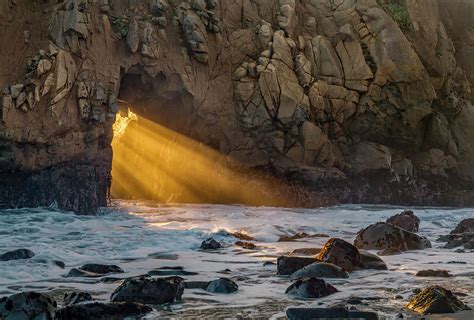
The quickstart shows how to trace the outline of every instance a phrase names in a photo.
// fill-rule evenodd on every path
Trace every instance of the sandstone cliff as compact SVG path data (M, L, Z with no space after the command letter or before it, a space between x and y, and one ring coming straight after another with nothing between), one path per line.
M474 2L467 0L126 0L121 1L103 0L3 0L0 8L0 207L48 205L55 201L61 208L89 214L106 204L110 185L112 124L118 111L118 98L136 102L138 113L148 117L166 113L167 126L205 143L249 167L257 167L339 202L364 202L433 205L464 205L474 203L469 191L474 183L474 111L470 81L474 81L474 67L471 56L474 51Z

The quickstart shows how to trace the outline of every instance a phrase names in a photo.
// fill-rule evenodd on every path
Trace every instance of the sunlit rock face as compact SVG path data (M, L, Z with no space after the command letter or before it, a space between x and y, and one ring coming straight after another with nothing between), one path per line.
M94 1L90 0L38 1L3 1L0 5L2 55L0 59L0 206L7 207L57 204L61 208L89 214L106 204L112 180L120 195L170 201L175 193L158 173L157 162L148 160L146 139L167 131L206 147L203 158L210 163L215 159L211 154L240 168L226 178L236 177L236 173L258 169L279 179L277 185L297 184L291 193L292 204L309 205L317 197L322 202L376 202L429 205L465 205L473 203L473 197L458 190L471 188L474 177L473 120L471 81L473 68L468 58L473 37L471 10L471 1L405 1L383 0L224 1L166 0ZM146 126L131 121L131 131L146 127L153 131L148 135L123 132L121 143L140 156L136 164L153 163L143 175L135 174L143 192L132 196L120 175L112 179L112 146L114 122L124 116L120 101L124 101ZM230 197L203 197L207 201L248 201L248 197L235 196L245 183L226 184L223 179L216 186L230 185L235 193ZM194 179L175 169L178 191L190 186L178 181ZM212 165L205 169L194 164L187 169L213 178ZM207 184L198 187L199 193L216 194ZM261 198L271 190L262 187L263 192L251 198ZM268 196L267 205L272 203L278 194Z

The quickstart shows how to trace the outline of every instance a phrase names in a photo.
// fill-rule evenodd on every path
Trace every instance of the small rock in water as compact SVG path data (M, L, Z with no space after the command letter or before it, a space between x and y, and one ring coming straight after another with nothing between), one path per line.
M285 256L280 256L277 260L277 274L280 275L288 276L292 274L298 270L306 266L318 261L314 258L303 257Z
M285 293L300 298L321 298L332 294L338 291L335 287L321 279L313 278L307 278L303 279L299 279L288 287Z
M8 252L7 252L1 255L0 256L0 261L4 261L17 260L29 259L35 256L34 252L30 250L26 249L20 249Z
M17 319L21 320L38 319L51 320L54 316L55 310L57 306L56 302L48 296L44 294L35 292L22 292L11 296L0 299L0 319Z
M421 270L416 273L415 276L420 277L452 277L452 275L446 270L436 270L430 269L428 270Z
M309 238L328 238L329 236L325 234L308 234L304 232L300 232L290 236L281 236L278 241L279 242L290 242L295 241L300 239Z
M235 242L235 245L241 247L245 249L252 250L257 249L257 247L254 243L242 241L239 241Z
M463 220L456 226L454 230L452 230L450 234L459 234L469 232L474 232L474 218L469 218Z
M336 238L332 238L328 240L318 256L318 260L334 264L349 272L354 271L360 264L360 255L357 248L351 244L341 239Z
M409 210L406 210L402 212L389 218L388 218L386 222L393 225L411 232L417 232L419 229L420 219L415 215L413 211Z
M321 319L355 319L374 320L378 320L378 315L374 312L370 312L354 310L349 310L345 308L288 308L286 312L287 317L291 320L298 320Z
M216 280L210 281L206 287L206 291L213 293L232 293L237 291L238 289L238 285L233 281L227 278L221 278Z
M251 236L244 233L239 232L235 232L231 234L238 239L247 241L251 241L255 240L255 238Z
M209 283L209 281L185 281L184 283L185 289L201 289L206 290L207 287Z
M73 305L57 310L54 320L72 320L70 319L79 320L104 319L115 319L136 318L144 315L152 311L153 309L147 306L140 304L131 302L115 303L106 303L92 302L94 303L79 304Z
M84 302L92 301L93 299L90 293L81 291L79 292L75 292L67 293L64 295L63 302L65 306L73 305L78 304Z
M173 277L152 279L147 277L142 276L127 279L111 294L111 302L134 302L148 304L157 304L172 303L180 300L184 290L184 286L183 279L179 277Z
M180 257L177 254L158 252L157 253L153 253L148 255L149 258L161 260L176 260Z
M308 256L316 256L320 254L321 248L297 248L299 249L295 249L290 252L290 255L294 255L299 256L297 255Z
M291 279L306 278L349 278L349 273L345 271L341 268L333 264L329 263L319 262L315 262L300 269L291 275Z
M75 268L72 268L66 276L67 277L77 277L96 278L104 276L101 274L99 274Z
M359 249L360 259L360 261L359 268L364 269L384 270L388 270L388 268L384 261L378 256L370 252L365 250Z
M124 273L124 272L119 266L115 265L111 265L93 264L86 264L82 266L78 269L85 271L102 275L113 274L120 273Z
M65 267L65 263L62 261L58 260L54 260L53 262L54 264L62 269L66 268Z
M452 313L459 311L466 310L470 310L470 308L454 296L451 291L437 285L426 288L420 292L408 303L406 307L411 310L424 315L427 314Z
M219 249L221 248L221 244L219 242L212 238L208 238L208 239L202 242L200 248L202 250L214 250Z
M157 269L149 271L147 274L151 276L172 276L170 275L179 276L192 275L196 275L199 273L187 271L182 267L162 267Z

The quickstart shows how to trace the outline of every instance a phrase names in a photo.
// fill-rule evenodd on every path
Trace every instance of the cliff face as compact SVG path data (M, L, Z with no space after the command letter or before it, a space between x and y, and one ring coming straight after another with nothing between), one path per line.
M54 201L62 208L90 214L106 203L110 185L112 124L119 109L117 98L135 102L138 113L145 117L165 119L163 124L205 143L249 167L259 167L341 202L375 202L436 205L463 205L474 202L465 190L474 186L474 111L470 81L474 80L474 66L471 58L474 46L474 6L471 1L425 0L274 0L126 0L122 1L94 0L37 1L9 0L0 2L0 103L0 207L48 205Z

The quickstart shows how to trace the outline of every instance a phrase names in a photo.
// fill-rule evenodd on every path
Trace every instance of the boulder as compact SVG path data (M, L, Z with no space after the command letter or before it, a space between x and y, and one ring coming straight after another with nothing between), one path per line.
M419 229L420 219L410 210L406 210L402 212L389 218L388 218L386 222L393 225L411 232L417 232Z
M19 249L13 251L7 252L1 255L0 256L0 261L20 260L29 259L36 255L31 250L25 249Z
M292 284L288 287L285 293L299 298L320 298L328 296L338 291L335 287L321 279L313 278L307 278L303 279L299 279Z
M173 303L180 300L184 290L184 286L183 279L179 277L173 277L152 279L143 276L126 279L112 294L111 297L111 302L134 302L148 304L156 304Z
M368 251L361 249L359 249L360 259L359 269L365 269L384 270L388 270L388 268L384 261L378 256Z
M470 308L454 296L454 295L451 291L439 286L435 285L424 289L414 297L411 300L406 307L411 310L424 315L427 314L452 313L463 310L470 310Z
M8 319L23 320L35 320L39 319L44 320L52 320L54 317L55 310L57 306L56 302L48 296L44 294L35 292L22 292L11 296L0 299L0 319L10 320Z
M200 249L203 250L214 250L219 249L221 248L221 244L219 242L212 238L209 238L207 239L201 243Z
M415 275L415 276L420 277L452 277L452 275L446 270L437 270L429 269L427 270L419 270Z
M335 238L330 238L326 243L319 254L317 258L318 260L334 264L349 272L353 271L359 266L360 262L360 255L357 248L351 244L341 239Z
M463 220L451 231L450 235L451 234L457 234L469 232L470 233L474 233L474 218L468 218Z
M455 234L451 234L447 236L447 242L445 246L445 248L453 248L461 246L463 246L467 249L472 249L474 246L474 232L464 232L466 233Z
M81 303L86 302L92 301L93 299L90 293L81 291L79 292L75 292L67 293L64 295L63 302L65 306L67 306Z
M140 304L131 302L115 303L106 303L92 302L94 303L77 304L58 309L55 315L55 320L68 320L72 319L77 320L88 320L92 319L99 320L119 320L127 318L137 318L151 312L153 309L147 306Z
M277 275L283 275L288 276L292 274L298 270L317 261L315 258L302 257L288 256L280 256L277 260Z
M300 269L293 273L291 276L292 279L307 278L349 278L349 273L345 271L341 268L333 264L329 263L319 262L315 262Z
M82 266L78 269L85 271L98 274L103 275L109 274L124 273L124 272L119 266L115 265L92 264L91 264L86 264Z
M238 285L233 281L227 278L219 278L221 279L214 280L209 282L206 287L205 290L212 293L232 293L237 291L238 289Z
M383 250L387 249L396 251L419 250L431 247L431 243L427 239L416 234L408 231L387 223L380 222L380 223L373 224L362 230L357 234L354 244L358 249L375 250L373 249Z
M377 313L373 312L362 311L354 310L349 310L345 308L288 308L286 312L287 317L291 320L299 320L322 319L354 319L375 320L379 319Z

